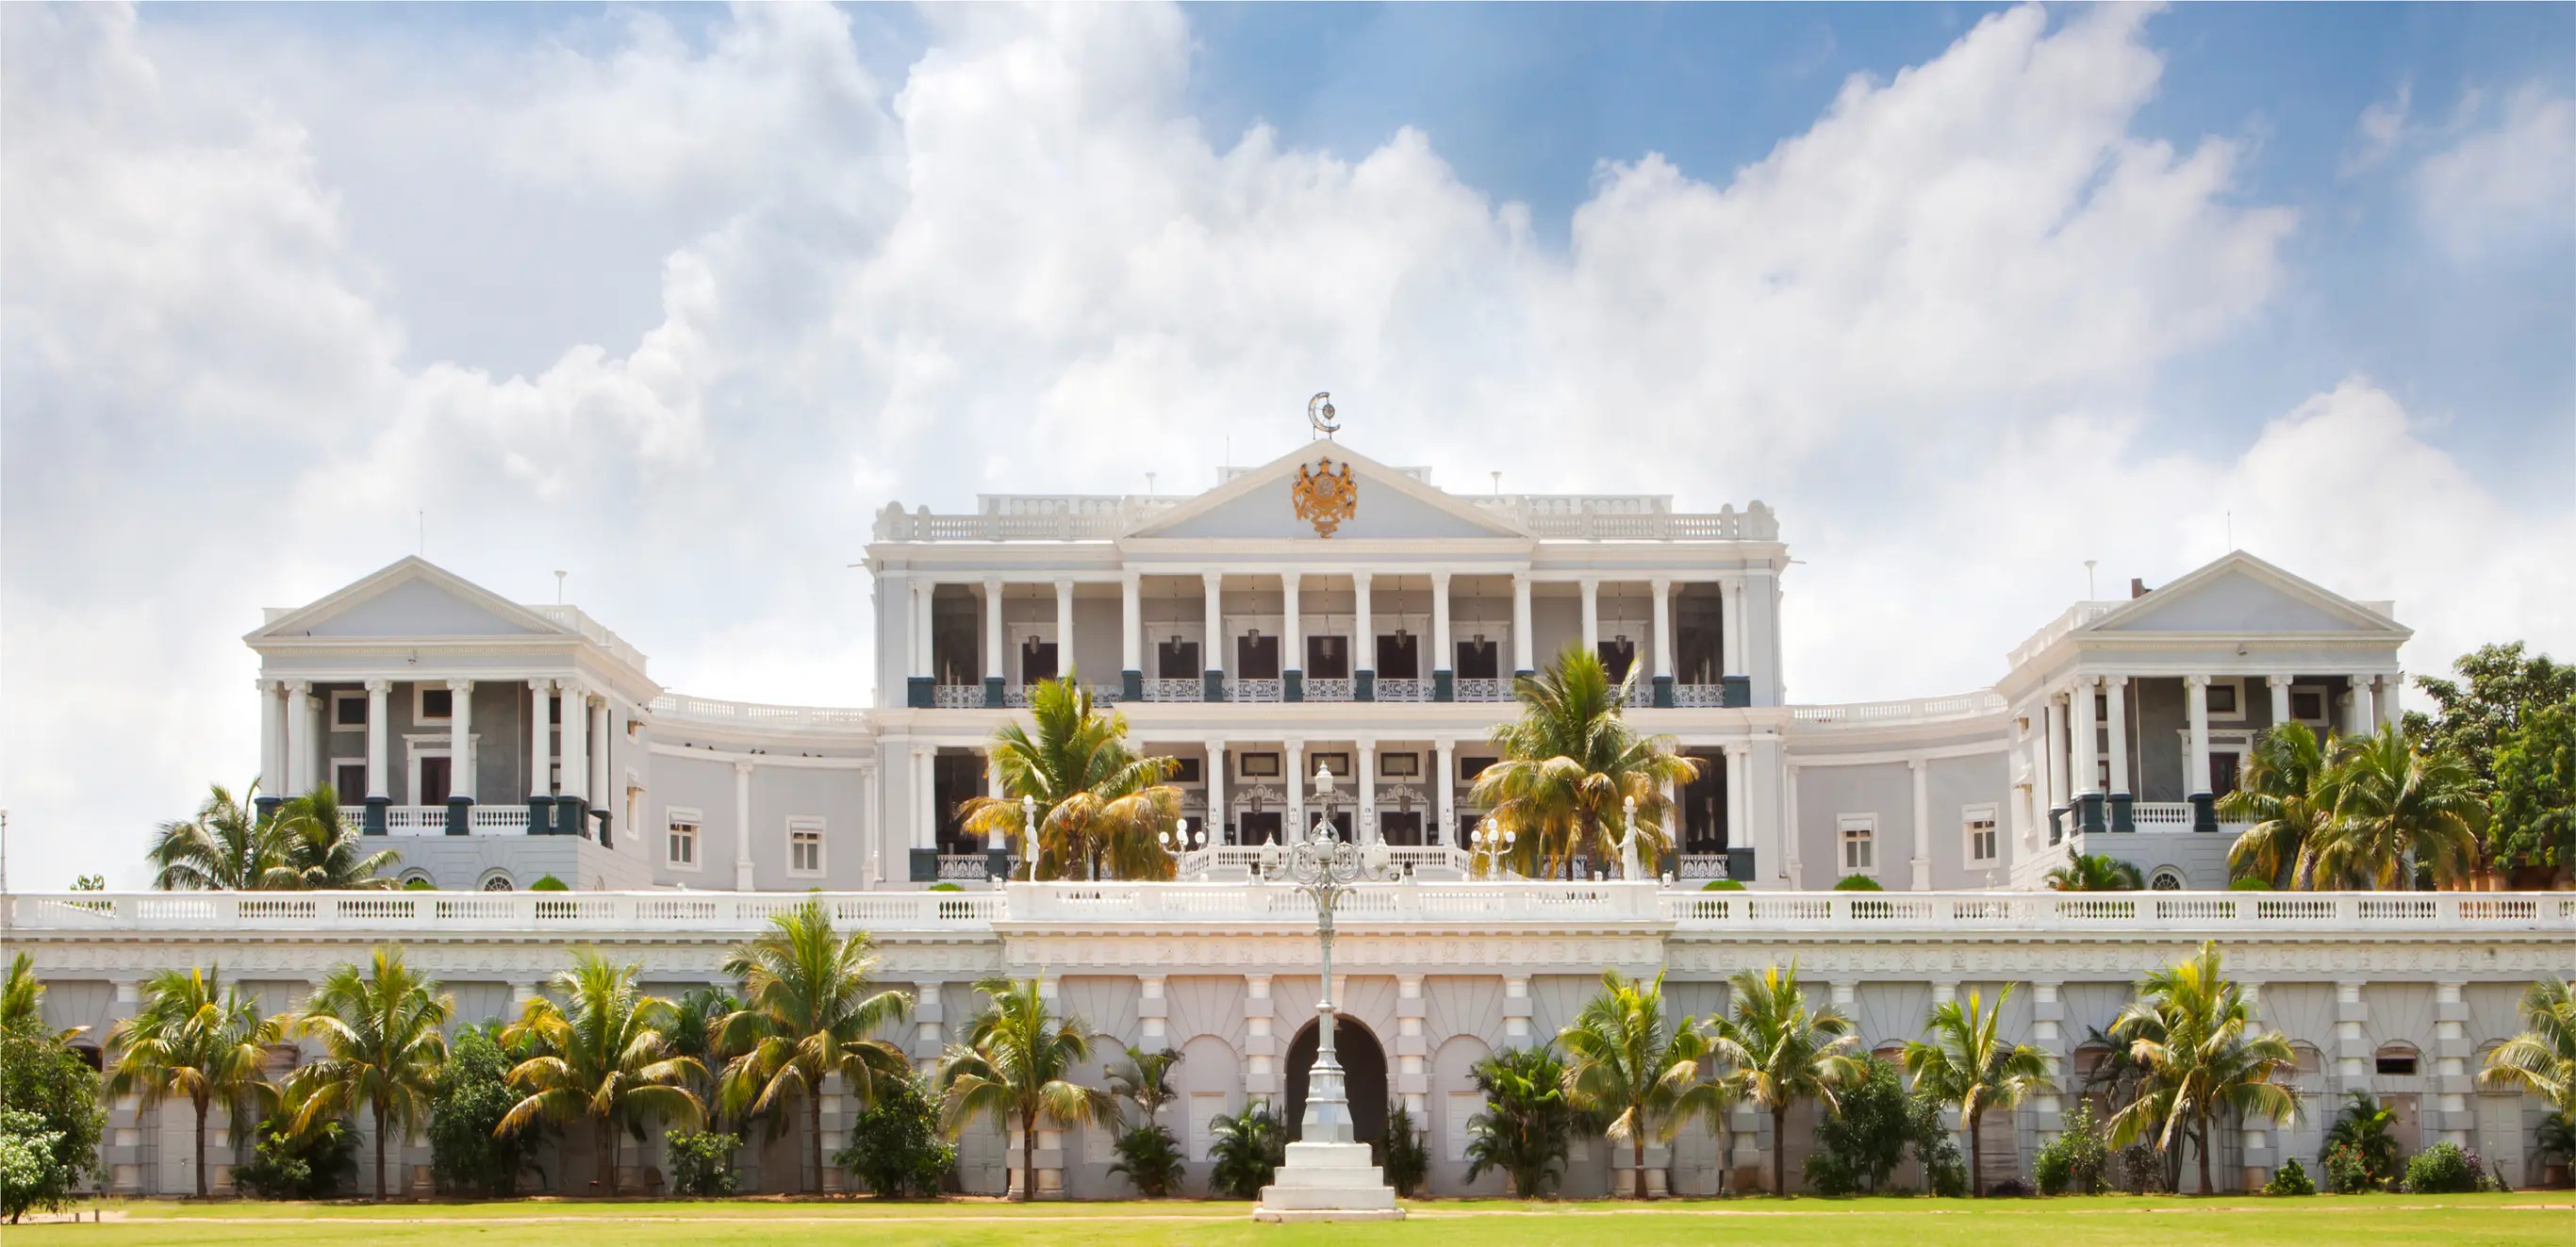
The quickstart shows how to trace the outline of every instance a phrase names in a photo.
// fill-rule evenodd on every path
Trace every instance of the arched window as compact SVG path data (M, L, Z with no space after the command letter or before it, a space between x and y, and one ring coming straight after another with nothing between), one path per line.
M2185 891L2185 881L2180 872L2170 867L2160 867L2153 873L2150 883L2151 890L2160 891Z
M2375 1073L2380 1075L2409 1077L2418 1075L2420 1070L2420 1053L2413 1045L2401 1041L2380 1046L2375 1055Z
M486 892L509 892L514 890L513 881L506 871L494 870L486 873L479 885L479 890Z

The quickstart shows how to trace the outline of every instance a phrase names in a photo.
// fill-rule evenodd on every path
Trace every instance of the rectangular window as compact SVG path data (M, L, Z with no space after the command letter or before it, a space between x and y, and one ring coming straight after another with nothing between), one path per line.
M1379 776L1390 778L1415 778L1420 774L1420 754L1408 752L1379 754Z
M1308 637L1306 643L1307 650L1304 674L1317 679L1350 679L1350 658L1348 638L1328 635Z
M2233 751L2214 752L2209 755L2212 782L2211 791L2214 797L2225 797L2235 792L2239 786L2242 768L2242 754Z
M696 870L699 864L699 845L702 816L698 810L673 807L666 812L667 836L666 863L675 869Z
M1177 766L1169 781L1173 783L1194 784L1202 782L1203 772L1202 760L1194 757L1181 757L1175 759Z
M1455 643L1456 660L1455 677L1461 679L1499 679L1498 643L1479 635Z
M367 769L364 760L348 759L336 759L333 768L335 794L344 806L353 806L367 795Z
M1310 760L1338 780L1348 781L1352 776L1350 756L1347 752L1318 752L1310 755ZM1303 778L1311 778L1313 773L1310 769Z
M452 718L453 694L448 688L425 685L415 685L415 719L422 721L445 721Z
M1378 636L1375 640L1376 675L1383 679L1420 679L1418 638L1410 634L1400 631L1393 634Z
M1845 875L1870 874L1875 872L1874 842L1875 814L1865 815L1842 815L1838 820L1841 844L1841 873Z
M2375 1072L2381 1075L2410 1077L2418 1074L2418 1057L2411 1053L2383 1053L2375 1056Z
M789 873L795 875L821 875L824 870L824 851L823 820L815 817L795 817L788 821Z
M2322 729L2326 724L2326 694L2322 688L2310 687L2293 687L2290 691L2289 702L2292 719Z
M1156 645L1158 675L1164 679L1198 678L1203 674L1200 664L1198 643L1175 636Z
M1239 679L1280 679L1280 652L1279 639L1276 635L1264 636L1256 631L1238 637L1235 676Z
M1496 764L1497 758L1490 756L1461 756L1458 761L1460 782L1474 782L1488 768Z
M337 691L332 694L332 725L335 730L359 730L368 726L369 694L363 691Z
M1996 807L1988 805L1966 807L1963 814L1967 861L1971 867L1993 866L1999 859L1998 817Z
M1238 755L1240 771L1243 778L1280 778L1280 755L1275 752L1247 752Z
M2209 717L2216 719L2240 719L2244 718L2239 682L2231 679L2212 679L2206 689L2206 706Z

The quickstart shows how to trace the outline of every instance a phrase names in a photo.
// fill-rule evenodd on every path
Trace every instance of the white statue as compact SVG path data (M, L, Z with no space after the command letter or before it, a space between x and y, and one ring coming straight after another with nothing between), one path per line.
M1621 864L1621 880L1633 881L1644 878L1638 850L1638 830L1635 819L1636 801L1634 797L1627 797L1624 802L1624 831L1619 845Z

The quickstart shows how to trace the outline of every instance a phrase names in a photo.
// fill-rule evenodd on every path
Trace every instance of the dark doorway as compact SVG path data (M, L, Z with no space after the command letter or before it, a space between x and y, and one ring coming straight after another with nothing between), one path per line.
M1237 844L1256 846L1270 843L1277 839L1282 825L1282 818L1280 812L1273 810L1258 812L1247 812L1237 816Z
M965 831L963 806L969 799L986 795L987 775L985 760L975 754L960 752L942 752L933 757L934 799L938 821L936 841L939 852L946 855L958 855L982 852L988 847L977 837ZM1009 838L1005 838L990 847L1011 847Z
M1058 653L1056 644L1032 637L1024 641L1021 654L1022 684L1027 685L1056 678L1058 674Z
M1384 679L1419 679L1418 638L1405 632L1375 637L1376 675Z
M1422 844L1423 814L1419 811L1382 811L1379 816L1383 841L1391 846L1418 846Z
M1677 683L1688 685L1712 685L1720 683L1721 631L1722 608L1719 585L1695 584L1685 588L1677 597L1674 612L1676 639L1675 652Z
M1376 1145L1382 1141L1388 1112L1389 1081L1386 1059L1379 1042L1367 1027L1344 1015L1336 1023L1336 1055L1345 1073L1345 1086L1357 1141ZM1291 1140L1299 1139L1311 1071L1318 1049L1319 1023L1309 1020L1298 1033L1289 1050L1286 1119Z
M1157 644L1158 679L1198 679L1203 673L1200 663L1198 642L1186 641L1176 638Z
M451 792L451 759L444 757L421 757L419 761L419 789L415 796L415 804L425 806L440 806L446 804Z
M1238 679L1280 679L1279 637L1248 634L1237 638L1238 648L1236 675Z
M1340 636L1315 636L1307 638L1307 648L1305 673L1309 678L1328 679L1347 679L1351 676L1348 639Z
M1498 647L1495 641L1481 637L1455 642L1456 660L1455 675L1461 679L1499 679Z
M1635 644L1631 639L1622 636L1600 640L1597 644L1598 655L1612 682L1623 681L1627 676L1635 660Z
M2211 792L2214 797L2224 797L2236 792L2240 782L2242 755L2234 752L2220 752L2209 755L2212 783Z
M1683 852L1690 854L1713 854L1725 852L1730 846L1730 830L1726 824L1725 762L1722 755L1712 752L1692 751L1687 755L1698 762L1698 776L1683 787L1678 795L1683 808Z

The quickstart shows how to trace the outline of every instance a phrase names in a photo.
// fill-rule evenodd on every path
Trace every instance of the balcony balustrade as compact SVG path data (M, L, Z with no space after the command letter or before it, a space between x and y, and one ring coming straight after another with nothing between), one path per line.
M1239 703L1274 703L1282 700L1283 681L1276 679L1243 679L1228 677L1226 681L1227 700Z
M386 807L386 834L397 836L431 836L447 834L448 806L396 805ZM529 811L526 806L513 804L477 804L469 807L468 827L473 835L516 835L527 833ZM354 831L364 831L364 809L345 804L340 811L342 826Z
M1975 933L2193 937L2239 933L2453 933L2576 932L2576 893L1785 893L1668 891L1651 882L1478 881L1446 883L1415 881L1361 885L1338 910L1345 925L1458 922L1631 923L1679 932L1958 935ZM994 922L1226 922L1312 924L1312 902L1284 884L1184 883L1008 883L1000 892L727 893L390 893L384 892L22 893L0 898L21 932L217 931L252 930L339 933L358 940L401 932L485 935L498 932L695 933L747 934L765 929L771 916L810 901L824 905L839 926L882 932L990 930ZM1437 847L1397 850L1400 860L1456 854Z
M1307 678L1303 684L1304 700L1316 702L1352 702L1355 697L1355 681L1347 678Z
M1494 703L1508 700L1508 681L1500 679L1476 678L1456 679L1452 685L1455 701L1469 703Z
M932 707L943 709L970 709L984 707L985 689L979 684L940 684L933 687Z
M1411 678L1379 678L1375 684L1375 701L1386 702L1419 703L1431 699L1428 681Z
M1179 678L1175 679L1155 679L1144 681L1143 700L1149 702L1195 702L1203 700L1204 691L1201 678Z

